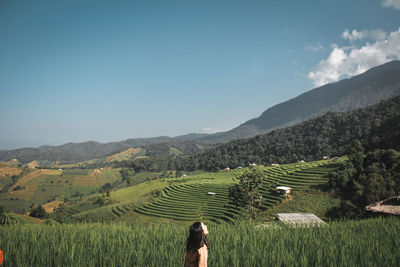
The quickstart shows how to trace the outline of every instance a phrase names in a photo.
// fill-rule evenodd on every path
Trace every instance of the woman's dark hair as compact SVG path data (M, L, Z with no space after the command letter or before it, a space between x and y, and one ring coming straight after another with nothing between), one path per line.
M189 235L187 239L186 247L186 251L188 252L192 252L197 250L205 245L209 248L209 244L205 234L203 232L202 226L201 222L195 222L190 226L189 231Z

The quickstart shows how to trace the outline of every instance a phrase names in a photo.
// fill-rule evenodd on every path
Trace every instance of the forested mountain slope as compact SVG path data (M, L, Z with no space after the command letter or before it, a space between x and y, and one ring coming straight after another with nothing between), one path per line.
M232 141L189 157L178 159L169 159L179 168L186 169L199 168L209 170L228 167L246 166L250 163L262 164L295 162L301 160L315 160L320 159L324 156L339 156L345 154L348 147L355 139L359 139L366 150L378 148L386 149L393 148L400 151L400 95L370 107L346 112L330 112L324 115L291 127L275 130L269 133L250 138Z
M276 105L268 109L257 118L248 121L230 131L213 134L208 136L200 137L199 140L205 140L217 142L223 142L235 139L254 136L258 134L269 132L276 129L293 125L305 121L310 118L325 114L329 111L347 111L375 104L394 96L400 95L400 61L393 61L373 68L362 74L346 79L319 87L309 91L297 97Z

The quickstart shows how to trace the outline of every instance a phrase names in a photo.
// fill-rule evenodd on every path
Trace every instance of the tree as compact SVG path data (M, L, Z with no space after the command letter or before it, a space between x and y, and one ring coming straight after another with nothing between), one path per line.
M347 151L350 162L352 163L357 172L360 172L362 169L364 157L364 149L361 143L357 138L351 145Z
M32 209L29 216L38 218L42 219L47 217L47 214L43 207L40 204L39 206Z
M235 203L240 206L246 207L249 213L249 218L250 224L255 217L262 200L262 194L260 193L260 189L264 177L263 172L260 168L254 168L247 170L239 176L235 178L238 182L233 188L231 192L231 197L233 197Z

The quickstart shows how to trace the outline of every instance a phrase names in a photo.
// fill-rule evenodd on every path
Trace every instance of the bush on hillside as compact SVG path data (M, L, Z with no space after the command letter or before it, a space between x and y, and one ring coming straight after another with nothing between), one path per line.
M14 225L24 223L23 219L20 218L12 214L8 213L3 213L1 217L0 218L0 225Z

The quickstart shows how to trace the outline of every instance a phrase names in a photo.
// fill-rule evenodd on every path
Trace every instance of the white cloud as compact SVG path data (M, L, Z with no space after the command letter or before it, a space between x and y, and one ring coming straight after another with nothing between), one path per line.
M215 128L205 127L201 129L201 133L211 134L221 132L225 132L230 130L234 128L235 127L224 128L226 129L221 128L217 129Z
M325 47L319 42L315 43L317 44L311 44L305 47L306 50L314 51L315 52L325 49Z
M400 27L398 30L386 35L385 33L386 38L377 40L373 43L366 43L361 46L339 47L333 44L333 48L328 58L320 62L314 71L309 72L308 78L311 79L316 86L322 86L322 85L359 74L373 67L396 59L400 59ZM352 35L354 31L350 33L348 30L348 35Z
M353 42L357 40L369 39L378 40L383 40L385 39L387 35L385 31L379 30L373 30L369 31L365 30L361 31L357 31L356 29L350 32L347 28L343 33L342 36L344 39L348 39L349 41Z
M400 0L381 0L382 5L385 7L392 7L396 9L400 9Z
M221 131L213 128L206 127L202 129L202 133L211 134L216 133Z

